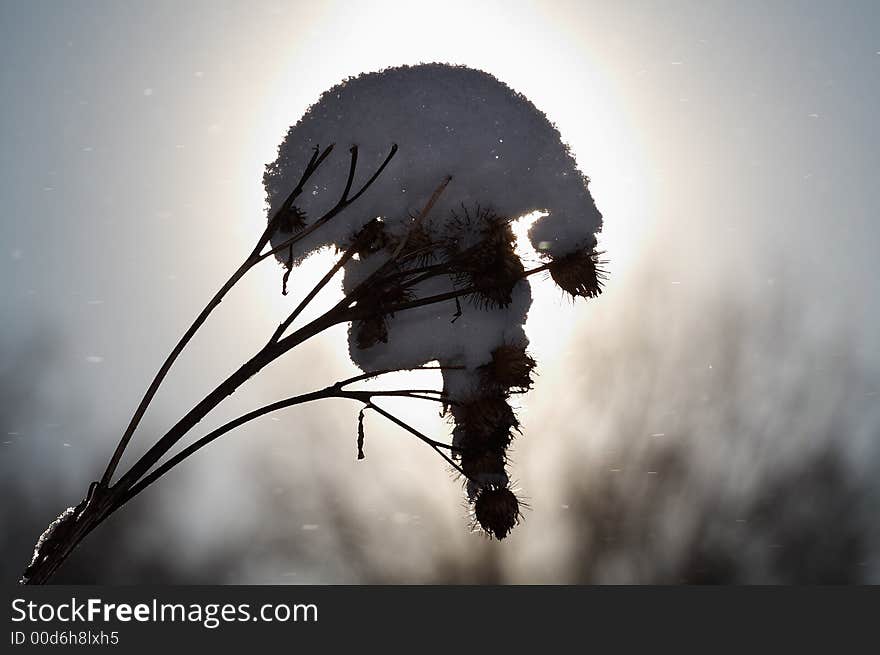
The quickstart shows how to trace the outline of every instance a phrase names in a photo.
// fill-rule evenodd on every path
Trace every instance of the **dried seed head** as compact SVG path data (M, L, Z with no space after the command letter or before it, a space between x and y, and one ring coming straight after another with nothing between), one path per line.
M607 273L601 266L607 262L598 259L600 254L591 248L576 251L555 260L549 264L549 270L552 278L559 287L573 296L580 296L586 298L594 298L601 294L603 281L607 279Z
M488 485L502 483L506 483L507 479L505 468L506 464L504 452L496 450L476 451L465 450L461 455L461 468L469 479L481 484Z
M472 300L484 307L507 307L512 301L513 288L522 277L524 270L522 263L515 252L515 238L508 219L496 214L490 209L481 209L478 205L474 215L464 206L462 214L453 214L446 227L450 236L443 244L445 256L451 267L454 279L459 286L475 288Z
M379 342L388 343L388 317L393 315L393 307L412 298L412 293L401 285L399 281L392 279L380 278L370 282L363 295L357 302L357 307L364 309L370 313L368 317L354 322L355 338L358 349L366 349L375 345Z
M512 430L518 428L518 422L514 413L502 393L473 398L459 403L451 409L456 425L453 433L454 443L461 453L478 453L486 451L504 452L510 445L513 439Z
M378 219L373 219L366 224L353 239L358 245L356 253L362 258L375 253L383 249L388 243L388 236L386 231L384 222Z
M513 411L502 394L492 394L475 398L462 403L453 410L456 421L464 430L466 434L481 437L497 434L499 431L508 432L513 428L517 428L519 424Z
M458 266L463 275L458 276L460 281L476 290L473 297L477 304L484 307L508 307L512 301L513 289L523 276L524 268L521 261L512 248L489 242L479 245L467 253L465 260Z
M362 295L357 299L357 306L377 312L382 312L395 305L412 299L413 295L411 291L402 285L396 274L396 269L387 277L371 277L365 284Z
M504 539L518 523L520 518L519 503L514 493L506 487L498 488L484 488L479 491L474 504L474 515L477 523L490 537L494 537L499 540Z
M513 440L513 435L510 428L503 427L490 431L469 431L462 425L457 425L453 431L453 444L461 453L470 452L478 452L484 450L490 450L505 451L511 444Z
M459 252L484 239L486 235L504 226L509 225L509 221L495 212L491 207L484 208L478 204L474 206L473 211L462 203L460 212L453 211L445 222L443 230L447 236L445 247L455 249Z
M306 214L296 206L284 206L279 211L277 217L277 229L286 233L295 233L300 231L306 227Z
M525 347L506 344L495 349L492 353L492 361L480 367L480 371L486 384L505 390L516 389L525 391L531 388L533 382L531 375L536 363L527 353Z

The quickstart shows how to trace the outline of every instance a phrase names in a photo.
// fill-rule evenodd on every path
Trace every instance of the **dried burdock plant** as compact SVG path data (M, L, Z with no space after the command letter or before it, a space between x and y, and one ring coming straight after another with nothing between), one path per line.
M485 73L461 67L434 64L392 69L351 79L331 89L291 129L264 177L269 207L268 223L249 254L204 308L162 364L133 415L103 474L77 506L65 510L40 537L22 583L45 583L89 532L177 465L226 433L270 412L326 398L347 398L363 405L357 417L357 457L365 458L364 413L375 412L431 447L463 478L475 525L497 540L506 537L521 518L521 504L510 485L508 450L520 428L510 397L531 389L535 365L523 327L531 299L528 277L543 271L572 296L596 297L604 277L594 246L602 222L583 176L553 125L527 99ZM270 335L264 346L185 414L119 477L116 470L144 415L174 362L227 293L255 266L272 257L283 265L283 292L298 263L315 250L335 246L337 262ZM348 324L350 359L365 372L312 392L279 400L236 418L168 456L215 407L258 372L304 342L338 324ZM439 403L453 423L452 443L428 437L381 406L387 396ZM436 368L443 377L443 389L356 390L351 385L395 371ZM511 221L535 210L547 214L532 226L528 238L546 261L528 269L516 253ZM298 321L304 311L340 270L343 274L343 299L309 322ZM342 157L333 143L353 143ZM419 104L407 100L417 92Z
M512 344L502 344L492 351L490 362L478 367L483 377L483 382L486 387L504 390L509 392L520 391L525 392L533 385L532 373L536 365L535 361L527 352L525 347Z
M479 490L474 501L474 516L476 523L488 534L500 540L506 537L519 521L521 516L520 503L513 491L505 487L493 487L484 487Z
M601 267L606 263L598 258L603 254L598 252L593 248L578 250L549 262L549 272L554 282L562 289L574 297L594 298L601 294L602 285L607 277L607 272Z

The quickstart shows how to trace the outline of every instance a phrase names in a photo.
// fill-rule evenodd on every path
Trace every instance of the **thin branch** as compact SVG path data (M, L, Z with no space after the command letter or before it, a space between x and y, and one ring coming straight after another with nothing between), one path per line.
M238 427L272 412L289 407L319 399L333 397L333 388L328 388L321 390L289 398L269 404L245 414L217 428L188 446L159 466L131 487L114 509L119 508L180 463L199 450L225 434Z
M381 165L355 196L351 197L342 196L335 206L313 223L257 257L261 261L300 241L333 218L359 198L375 181L391 160L396 153L398 148L397 144L393 144L389 153ZM357 148L352 148L352 164L356 163L357 157Z
M446 395L442 391L430 390L384 390L382 391L375 391L355 392L371 397L398 397L424 400L443 404L445 406L461 404L454 399ZM446 446L438 443L438 445Z
M247 272L253 265L249 258L240 266L213 297L200 313L169 354L154 377L137 407L106 468L101 480L101 485L106 488L110 483L124 452L141 420L162 383L176 360L184 349L212 312L222 301L224 297Z
M114 451L102 476L100 486L104 488L108 487L125 451L148 408L165 378L176 360L213 311L222 301L225 296L259 260L259 253L270 239L278 218L294 199L300 195L306 182L314 173L334 148L333 143L320 153L317 146L298 183L279 210L269 221L252 252L216 293L196 318L166 358L154 377L141 400Z
M270 219L251 256L256 258L270 239L275 230L275 224L283 214L291 209L293 201L301 194L307 181L320 166L333 150L336 144L331 144L321 152L317 144L313 150L313 153L301 176L300 180L276 212Z
M132 485L145 474L191 429L226 398L235 392L238 387L269 364L293 348L330 327L344 321L344 317L338 312L332 310L275 343L268 344L243 364L197 404L167 432L122 476L117 484L123 488Z
M340 202L344 202L347 200L352 184L357 164L358 154L358 147L355 145L350 148L350 167L346 183Z
M462 366L421 366L408 369L384 369L363 373L335 383L334 387L341 388L360 381L366 380L390 373L404 372L420 370L460 370L466 368Z
M412 434L430 446L449 464L465 478L474 482L452 458L448 456L443 452L435 441L388 412L371 403L370 409L372 409Z
M320 390L284 399L264 406L242 415L217 428L180 451L142 478L125 493L114 507L114 511L129 501L172 469L201 449L232 430L267 414L297 405L322 399L343 398L363 402L367 408L374 408L370 401L372 396L398 396L438 401L437 398L417 395L414 391L389 391L385 392L365 391L342 391L335 384ZM436 449L443 448L454 450L453 446L429 438L419 433L421 439ZM428 390L432 393L439 393L434 390Z
M347 397L360 400L367 402L374 397L398 397L425 400L445 404L443 405L455 404L455 401L443 395L442 392L429 390L390 390L388 391L363 391L337 392L338 397ZM440 442L435 442L437 445L446 446ZM442 395L427 395L429 393Z
M392 395L415 394L431 394L443 396L443 391L434 389L395 389L393 390L383 390L379 391L369 390L365 390L365 391L374 395Z
M383 162L371 177L354 196L347 200L346 204L350 204L356 201L375 181L387 166L398 150L398 145L395 143Z
M320 291L353 256L360 245L360 241L357 237L352 244L343 254L319 282L313 288L286 319L281 323L270 338L270 343L277 342L288 328L308 305L317 295Z

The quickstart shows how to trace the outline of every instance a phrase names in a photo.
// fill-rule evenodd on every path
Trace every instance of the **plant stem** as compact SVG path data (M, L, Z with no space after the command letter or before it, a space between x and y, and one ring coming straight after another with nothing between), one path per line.
M437 401L437 398L419 395L413 391L341 391L336 384L320 390L292 397L269 404L242 415L217 428L188 446L146 475L133 485L114 507L114 512L183 461L225 434L247 423L272 412L321 399L340 398L355 400L369 405L372 396L395 397L403 397ZM452 449L450 445L424 437L432 447Z
M196 405L145 453L121 478L117 484L123 488L129 488L146 473L191 429L214 408L230 395L242 384L266 366L296 346L334 325L345 320L344 315L332 310L288 336L274 343L270 343L241 366Z
M114 473L128 444L151 402L175 361L212 312L222 301L224 297L247 272L254 265L249 258L240 266L213 297L184 334L169 354L156 374L144 395L109 461L101 480L102 487L109 487Z
M317 146L298 183L268 222L251 253L207 304L169 354L150 384L133 415L106 467L100 483L101 487L108 488L119 463L139 424L165 378L176 360L213 311L222 301L225 296L244 276L254 266L262 260L260 253L270 240L279 219L284 212L289 210L293 202L301 194L305 184L332 151L335 145L331 144L320 153ZM357 158L354 154L352 168Z

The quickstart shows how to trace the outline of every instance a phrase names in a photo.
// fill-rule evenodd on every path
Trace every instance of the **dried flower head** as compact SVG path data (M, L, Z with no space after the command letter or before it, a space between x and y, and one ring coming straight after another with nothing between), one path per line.
M484 449L505 451L511 444L514 438L511 429L501 426L492 431L484 432L480 432L468 431L463 425L458 425L453 431L453 443L461 452L474 451L479 451Z
M513 411L503 394L494 393L477 397L460 403L453 411L457 425L462 428L467 440L473 443L474 448L479 444L487 444L501 433L509 433L511 429L517 429L519 424ZM468 443L462 447L471 447ZM509 436L504 439L509 443Z
M505 469L506 461L504 451L494 450L466 450L461 453L461 467L467 478L482 485L506 484L507 478Z
M369 282L365 288L362 296L357 300L357 306L370 312L370 316L352 323L358 348L365 349L369 348L380 342L387 343L388 339L388 318L393 315L392 309L396 304L412 299L412 293L406 288L393 275L389 277L378 278Z
M585 248L556 259L549 264L549 271L552 278L557 285L565 291L575 297L594 298L601 294L603 284L607 277L607 273L601 266L606 263L599 259L600 253L593 248Z
M297 233L306 227L306 214L299 208L293 205L285 205L279 211L277 217L277 229L283 233Z
M513 389L525 391L532 387L532 373L536 364L535 360L528 355L524 346L505 344L493 350L491 362L479 367L484 383L488 386L498 388L506 391Z
M523 265L515 250L515 238L508 219L478 205L473 215L465 206L461 214L453 213L445 228L448 235L442 245L456 283L461 287L474 287L473 301L482 308L507 307L512 301L513 289L524 273Z
M511 247L493 239L485 242L468 251L460 266L460 271L464 274L459 277L466 284L474 288L475 292L472 298L479 306L486 308L510 306L513 290L522 277L524 269L521 261Z
M519 502L514 493L508 487L492 487L480 489L474 502L474 517L477 523L490 537L494 537L499 540L504 539L518 523L520 519L520 511Z
M357 243L357 255L362 258L378 252L387 246L389 239L384 222L377 218L370 221L360 230L353 240Z

